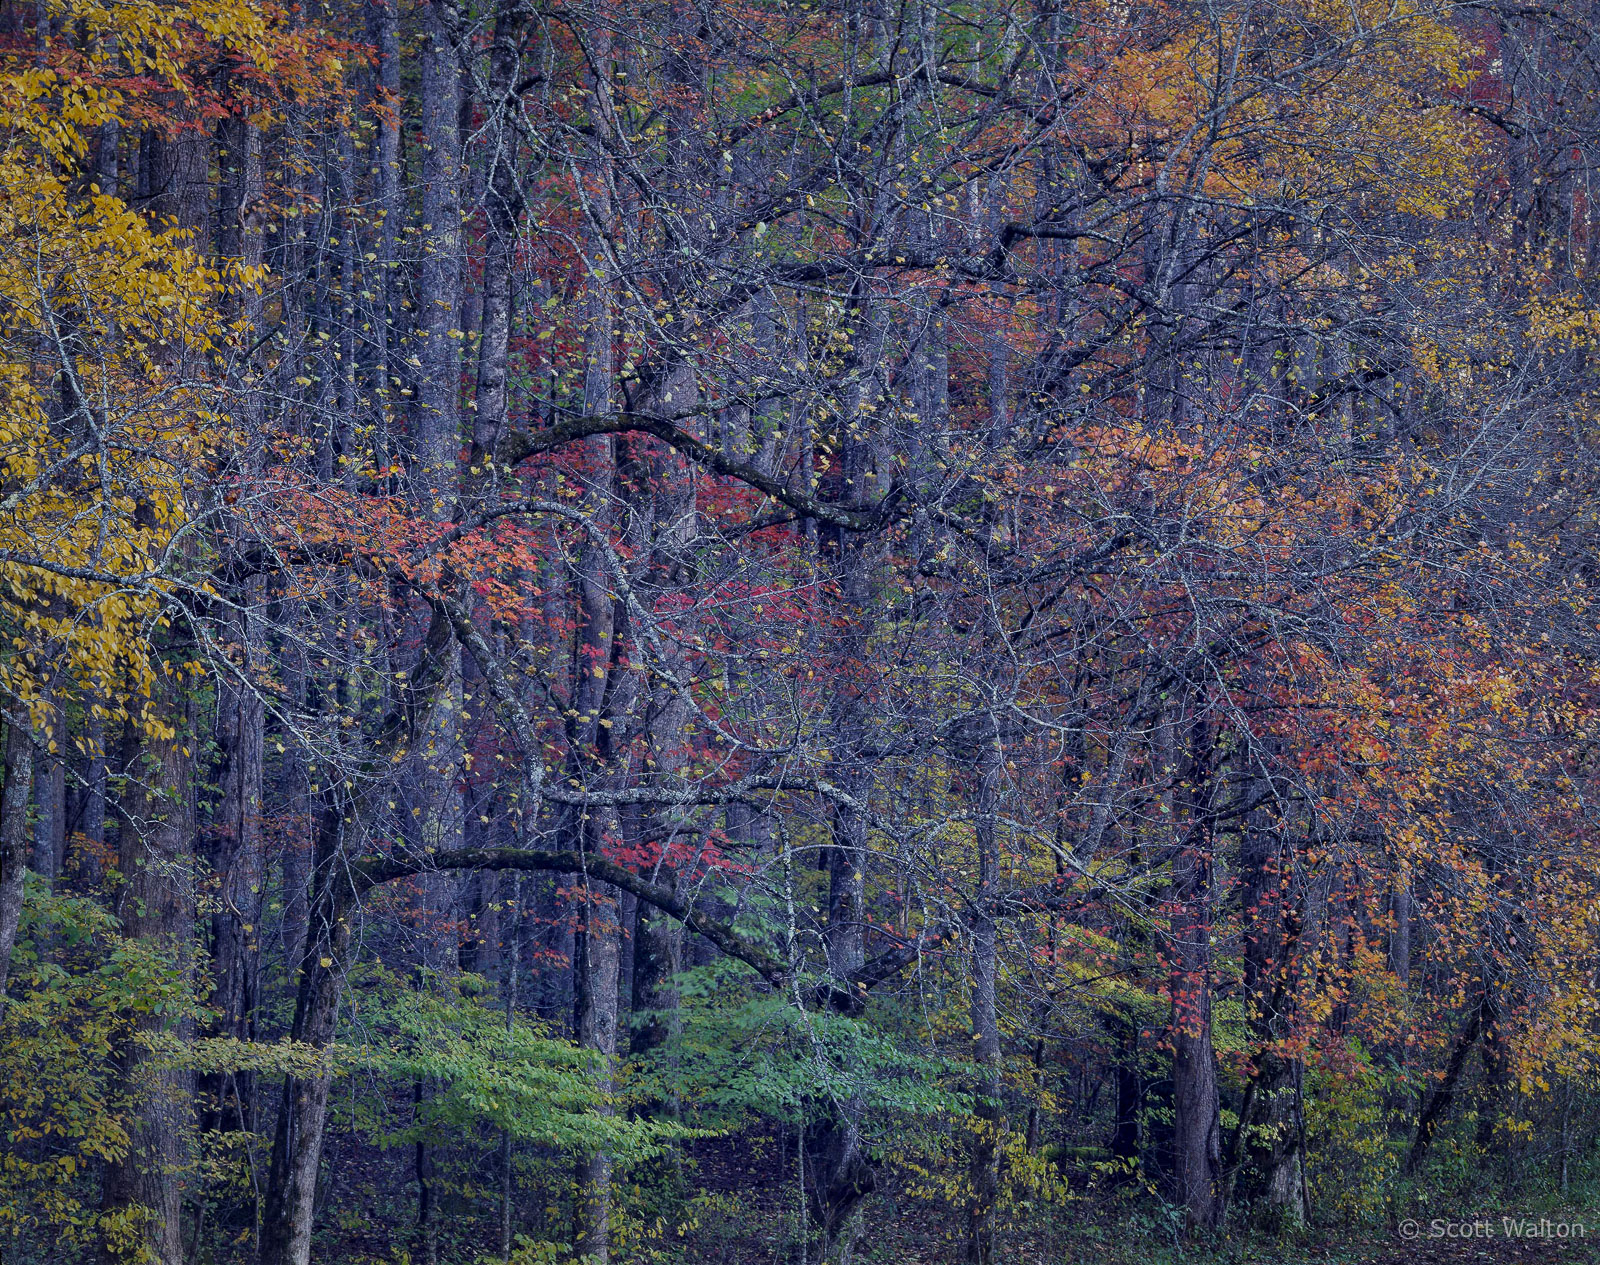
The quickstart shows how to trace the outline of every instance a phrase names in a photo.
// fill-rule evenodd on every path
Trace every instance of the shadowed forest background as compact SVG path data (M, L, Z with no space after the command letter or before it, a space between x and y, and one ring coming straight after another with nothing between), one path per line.
M18 1264L222 1265L1080 1260L1390 1225L1410 1212L1583 1207L1600 1181L1600 608L1600 398L1600 8L1581 0L455 0L3 0L0 43L0 1254Z

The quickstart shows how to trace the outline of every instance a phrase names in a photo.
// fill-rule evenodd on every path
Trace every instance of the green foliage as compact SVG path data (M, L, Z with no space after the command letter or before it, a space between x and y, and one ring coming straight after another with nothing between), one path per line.
M140 1242L141 1208L102 1214L91 1175L98 1162L127 1155L132 1088L124 1082L118 1051L129 1043L151 1041L149 1018L157 1015L169 1029L193 1014L193 997L180 965L153 943L122 938L115 917L92 901L56 895L31 882L26 892L21 930L13 957L9 1004L0 1027L0 1234L57 1242L62 1248L99 1242L115 1253Z
M851 1101L871 1112L911 1113L915 1115L965 1114L971 1110L971 1095L945 1086L958 1069L950 1060L924 1054L868 1016L860 1019L796 1007L793 997L772 992L749 993L747 971L725 960L679 975L680 1028L638 1072L639 1093L657 1100L677 1099L707 1127L731 1129L758 1115L793 1125L813 1119L825 1103Z
M1375 1217L1387 1208L1402 1161L1406 1132L1392 1130L1394 1081L1363 1057L1358 1057L1353 1067L1333 1074L1308 1070L1306 1077L1306 1124L1310 1155L1316 1158L1307 1168L1313 1208L1357 1220Z
M576 1152L606 1151L621 1163L640 1160L690 1132L670 1123L634 1120L617 1110L623 1101L603 1090L596 1056L567 1041L550 1038L542 1027L519 1016L508 1026L503 1012L491 1008L481 999L482 981L473 976L431 981L432 987L415 990L379 967L361 973L353 1000L353 1030L340 1052L342 1063L395 1081L424 1083L431 1089L411 1121L400 1125L382 1120L372 1132L387 1147L422 1140L437 1141L481 1128L506 1131L519 1140Z

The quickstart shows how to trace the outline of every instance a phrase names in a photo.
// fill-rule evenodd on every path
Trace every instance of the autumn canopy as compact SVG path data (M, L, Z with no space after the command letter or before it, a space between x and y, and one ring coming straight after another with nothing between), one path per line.
M1418 1208L1577 1208L1600 1192L1600 569L1600 288L1600 72L1595 1L1199 0L572 0L2 0L0 56L0 1253L8 1262L197 1265L1123 1260L1263 1236L1378 1233Z

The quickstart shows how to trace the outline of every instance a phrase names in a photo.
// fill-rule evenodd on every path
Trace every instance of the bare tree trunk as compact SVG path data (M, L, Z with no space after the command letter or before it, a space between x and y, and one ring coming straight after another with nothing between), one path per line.
M34 828L30 868L45 881L53 881L59 874L64 861L67 829L66 763L64 753L68 750L67 719L60 704L60 688L54 686L45 692L48 713L47 732L41 735L43 748L34 762L34 795L37 817Z
M1390 910L1395 924L1389 938L1388 960L1391 971L1402 984L1409 982L1411 967L1412 945L1412 909L1413 901L1410 883L1405 876L1396 877L1390 896Z
M368 0L367 29L377 57L372 87L377 120L373 157L373 186L379 222L372 246L372 268L376 276L370 349L374 465L385 469L395 457L391 402L401 384L403 362L396 318L400 304L396 265L396 246L403 210L401 196L401 96L398 0Z
M24 725L13 720L6 723L4 786L0 794L0 1017L3 1017L10 962L20 922L30 841L28 833L28 807L33 776L34 748L31 735ZM14 704L23 717L27 709Z
M422 56L421 97L423 161L422 222L416 334L421 365L416 400L416 444L413 493L423 514L441 523L454 518L460 499L461 310L463 301L461 71L456 43L459 12L452 0L428 0L423 7L425 39ZM435 853L460 849L464 839L462 716L464 693L460 647L453 642L442 651L448 675L434 699L426 736L415 753L423 848ZM414 1151L418 1196L416 1229L425 1265L435 1265L438 1255L431 1143L419 1139ZM426 876L421 885L424 908L443 926L451 924L461 882L455 875ZM431 942L424 949L424 963L437 972L458 955L456 943ZM419 1105L423 1086L415 1086Z
M421 262L418 281L418 355L422 365L417 396L415 495L426 515L440 521L450 519L457 490L459 436L460 349L456 333L461 275L461 140L459 128L460 76L455 43L456 8L450 0L429 0L424 6L426 40L423 49L421 82L423 163Z
M219 761L215 776L222 795L209 831L209 860L217 885L217 907L211 918L212 1002L218 1012L213 1034L248 1041L254 1036L254 1014L260 987L258 939L266 882L262 813L265 711L258 684L265 674L266 649L258 617L265 594L264 577L252 576L239 587L236 609L228 615L227 634L233 653L233 671L218 676L215 732ZM259 130L245 118L232 115L219 123L217 161L221 173L218 253L249 271L261 266L262 238L257 202L264 192ZM254 1129L256 1097L253 1074L244 1072L207 1074L200 1085L208 1103L206 1127L220 1129ZM259 476L264 442L262 410L251 394L256 370L247 363L243 385L248 432L240 476L247 481ZM242 313L249 338L262 324L260 295L247 289Z
M119 196L119 172L118 149L121 137L121 125L119 120L113 117L101 124L96 133L93 157L93 168L95 184L102 193L111 196ZM107 40L106 50L107 58L113 61L118 57L118 39L114 36Z
M508 905L509 917L503 920L503 925L509 926L504 1002L506 1031L509 1035L514 1028L521 956L522 926L522 875L518 873L512 876L510 897ZM514 1220L514 1198L513 1143L510 1131L502 1128L500 1156L500 1254L503 1261L509 1262L512 1256Z
M125 935L148 942L169 957L178 973L177 988L191 987L193 975L191 939L195 914L194 793L191 747L195 716L192 702L175 696L181 687L169 678L158 684L159 721L172 729L172 737L146 736L137 720L129 721L122 758L124 787L119 806L119 867L126 881L117 901ZM105 1208L141 1217L146 1249L158 1265L185 1265L181 1221L187 1156L193 1133L193 1073L153 1061L135 1039L119 1050L118 1060L136 1103L129 1153L106 1164L103 1194ZM143 1022L157 1029L164 1023L158 1014Z
M431 1145L419 1138L413 1146L414 1173L418 1188L417 1216L415 1229L424 1265L438 1265L438 1229L435 1216L435 1166ZM413 1082L413 1111L419 1115L427 1097L425 1083L419 1079Z
M1001 1050L997 1003L997 928L992 903L999 877L999 855L995 824L998 805L997 784L1001 770L1000 740L991 714L977 767L979 786L974 805L974 826L977 854L977 905L973 912L972 941L971 1015L974 1059L980 1072L975 1110L977 1133L970 1164L972 1200L969 1210L966 1258L970 1265L991 1265L995 1258L993 1217L999 1194L999 1139L1005 1123L1001 1098Z
M285 1076L276 1125L264 1216L261 1258L263 1265L310 1265L316 1187L332 1082L331 1071L322 1068L309 1074ZM319 819L306 933L297 975L298 987L291 1039L322 1051L333 1040L340 988L351 933L347 914L353 894L344 867L344 823L351 806L330 789Z
M1438 1124L1448 1112L1458 1090L1460 1078L1472 1048L1483 1030L1488 1002L1484 997L1470 1012L1453 1045L1443 1079L1424 1104L1420 1112L1412 1145L1408 1153L1405 1170L1408 1174L1413 1173L1421 1166L1431 1145Z
M1212 873L1209 792L1209 770L1205 764L1204 724L1198 722L1188 780L1194 789L1188 835L1179 842L1173 864L1171 933L1173 968L1171 976L1174 1116L1174 1176L1177 1201L1185 1207L1190 1227L1210 1231L1220 1224L1223 1208L1223 1186L1219 1083L1212 1033ZM1176 781L1174 721L1168 718L1161 723L1161 781L1169 786ZM1171 790L1165 793L1169 820L1176 815Z
M485 193L487 236L483 268L481 325L470 468L474 482L493 488L498 483L493 457L507 420L508 386L508 354L513 312L512 276L520 220L524 204L517 158L522 136L521 103L515 88L521 71L520 48L529 10L512 0L498 0L489 72L489 119L485 131L490 154L490 172Z
M614 1093L616 1072L620 931L615 918L615 891L603 884L593 884L579 895L588 901L585 926L574 965L577 975L576 1037L580 1045L598 1055L597 1086L604 1095ZM593 1258L598 1265L605 1265L610 1260L612 1159L598 1150L581 1157L576 1172L574 1247L579 1256ZM608 1115L612 1108L605 1106L601 1111Z

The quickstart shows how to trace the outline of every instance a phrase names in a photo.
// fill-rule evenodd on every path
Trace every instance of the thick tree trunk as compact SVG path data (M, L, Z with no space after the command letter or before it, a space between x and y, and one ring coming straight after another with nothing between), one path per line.
M210 146L206 132L198 128L187 128L170 137L158 132L148 133L149 211L158 220L170 220L192 235L194 249L204 252L210 243L205 238L210 219L211 186L210 177Z
M860 1109L857 1103L846 1103L840 1111L827 1104L819 1116L805 1127L802 1139L804 1178L809 1215L820 1240L819 1260L828 1260L862 1202L877 1188L877 1167L867 1154L855 1113Z
M418 282L417 352L422 366L417 393L415 495L424 514L442 522L451 518L457 489L459 436L460 346L457 338L461 267L461 140L459 128L460 74L454 39L457 11L451 0L430 0L423 6L426 38L423 50L421 87L423 163L421 258Z
M158 683L158 721L174 730L172 737L147 736L137 720L129 721L122 756L123 792L118 806L119 832L118 865L125 881L116 903L124 934L147 943L168 957L177 972L176 988L189 988L193 981L192 940L196 903L193 850L195 823L192 749L195 717L192 702L177 697L181 687L170 678ZM190 1072L153 1061L135 1039L118 1051L118 1062L134 1095L135 1109L128 1154L106 1164L102 1202L108 1212L133 1215L142 1221L145 1248L157 1265L185 1265L181 1220L185 1174L193 1130L194 1079ZM165 1021L158 1015L142 1022L157 1030Z
M509 345L513 313L512 277L520 220L524 204L517 158L522 137L521 104L515 87L522 70L520 45L526 28L528 10L516 0L497 0L489 73L489 118L485 133L490 152L485 204L487 231L482 279L482 311L470 467L475 486L495 487L498 475L492 459L507 422Z
M422 369L417 393L415 494L423 514L443 523L454 516L459 499L460 397L461 200L460 69L454 40L458 13L451 0L431 0L424 6L426 38L422 57L423 197L417 332ZM464 704L459 645L452 644L445 649L451 675L436 697L429 731L418 752L423 846L443 851L461 847L465 809L459 787L463 758L460 715ZM429 880L424 883L426 902L443 917L455 880ZM454 945L432 945L431 965L438 967L454 951Z
M1276 824L1257 812L1244 823L1241 851L1241 897L1245 919L1244 978L1248 1024L1256 1046L1238 1128L1231 1150L1229 1172L1240 1174L1239 1194L1278 1226L1303 1226L1308 1213L1301 1142L1303 1135L1300 1062L1282 1053L1282 1044L1290 1034L1291 1014L1286 1009L1295 993L1292 962L1301 924L1298 893L1291 890L1292 857Z
M1220 1224L1224 1207L1219 1084L1212 1032L1212 864L1209 820L1209 770L1205 764L1203 733L1193 737L1196 754L1188 763L1191 794L1189 827L1174 856L1171 901L1171 977L1174 1125L1174 1177L1176 1201L1185 1208L1189 1227L1209 1232ZM1163 781L1172 785L1176 768L1174 721L1161 723L1158 745ZM1175 817L1175 795L1165 794L1168 821Z

